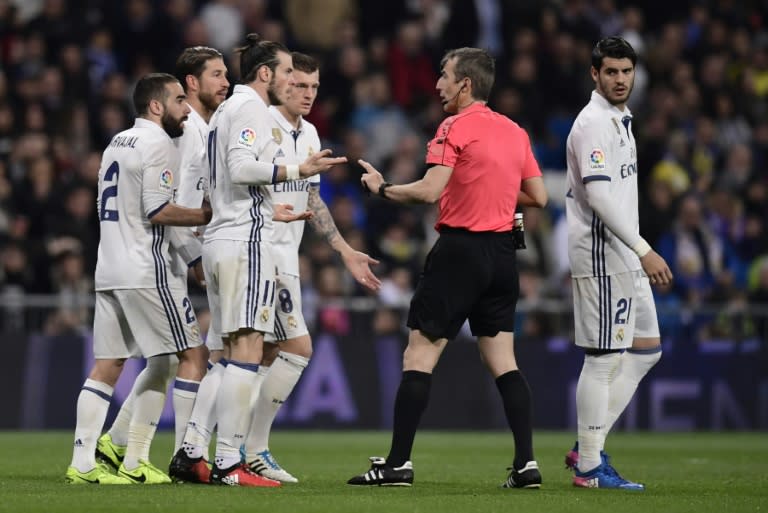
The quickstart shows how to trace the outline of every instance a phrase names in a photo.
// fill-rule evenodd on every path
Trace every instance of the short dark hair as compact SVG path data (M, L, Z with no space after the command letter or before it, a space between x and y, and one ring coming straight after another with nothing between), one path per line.
M175 76L165 73L151 73L141 77L137 83L133 95L133 100L134 108L139 117L148 113L149 105L152 100L157 100L164 104L168 97L167 84L178 82Z
M261 39L260 35L256 33L251 33L246 36L246 44L236 49L236 52L240 53L240 71L242 83L249 83L254 80L258 71L261 66L267 66L274 72L279 62L278 53L283 52L290 55L290 51L281 43Z
M456 62L454 70L456 79L470 78L472 85L472 94L475 99L484 101L488 100L495 78L495 62L493 58L485 49L464 47L447 51L441 61L441 68L443 68L449 59L456 58Z
M186 75L192 75L199 79L203 72L208 61L214 59L223 59L222 53L213 48L202 46L197 46L185 48L176 61L174 74L186 92Z
M637 61L637 55L630 43L621 37L615 36L602 39L596 44L592 51L591 57L592 65L598 72L601 68L605 57L618 59L629 58L634 67Z
M305 73L312 73L319 70L320 65L318 60L311 56L298 52L292 52L291 57L292 55L293 67L294 69Z

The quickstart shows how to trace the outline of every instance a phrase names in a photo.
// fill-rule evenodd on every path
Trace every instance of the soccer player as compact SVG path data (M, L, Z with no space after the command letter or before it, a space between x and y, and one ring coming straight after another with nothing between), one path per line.
M169 248L170 240L200 276L200 247L187 231L164 226L195 226L207 224L211 215L210 209L180 207L171 201L175 178L179 169L179 156L171 138L181 135L189 110L182 87L172 75L154 73L142 77L136 85L133 100L138 116L133 127L114 136L103 154L98 187L98 211L101 233L95 278L96 298L94 324L94 346L95 364L78 397L75 439L72 463L65 475L69 483L125 484L135 482L150 484L171 482L169 477L149 462L149 448L163 407L169 372L169 353L179 357L178 376L183 379L200 379L205 371L206 352L199 336L199 328L185 289L169 278L171 259ZM131 418L125 456L116 475L111 474L106 465L95 463L95 449L107 412L115 384L127 358L140 355L148 360L142 380L137 380L135 406Z
M228 91L227 69L220 51L207 47L198 46L185 49L176 62L175 75L184 88L190 109L189 116L184 125L184 133L174 140L180 153L180 167L174 195L175 204L191 208L201 208L207 188L208 168L205 150L208 134L208 122L214 111L226 98ZM134 389L125 401L110 430L99 439L97 446L97 456L117 468L124 457L129 425L135 398ZM173 402L175 417L176 440L174 454L181 445L193 408L200 382L192 380L176 378L173 390ZM219 335L210 331L205 343L210 351L209 362L215 363L221 356L223 344ZM187 265L180 256L175 259L173 274L182 288L187 286ZM212 367L205 379L214 380L221 375L217 367ZM205 464L198 467L203 474L203 478L207 482L209 470ZM194 236L205 227L191 227Z
M449 50L442 59L441 74L436 86L445 111L452 115L443 121L428 146L426 161L432 165L422 179L405 185L390 185L368 162L360 161L366 172L360 180L367 188L392 201L433 203L439 200L439 216L435 227L440 235L428 256L410 307L407 324L411 330L403 359L403 373L395 404L392 444L387 458L372 457L370 470L349 480L352 485L410 486L413 481L411 455L415 434L422 414L427 405L433 370L449 339L454 338L467 318L473 335L477 337L481 357L497 384L515 443L515 457L504 487L539 488L541 476L533 454L530 391L524 377L517 367L514 350L514 319L519 290L514 237L512 232L514 215L517 204L542 208L548 199L527 133L509 119L490 110L486 105L494 80L495 66L493 58L484 50L473 48Z
M246 459L252 471L263 476L283 482L298 482L296 478L281 468L269 450L269 436L272 424L280 407L287 399L309 362L312 352L312 344L302 312L298 252L304 229L303 220L290 223L276 223L273 241L277 266L276 315L274 332L266 335L264 353L259 372L266 375L253 409L250 429L245 443ZM294 85L288 99L282 105L269 107L272 118L272 135L280 146L279 151L283 155L275 160L279 163L298 163L321 147L316 128L302 117L311 111L320 86L318 61L309 56L294 51L292 55ZM274 184L270 186L273 202L292 205L295 211L309 210L313 215L308 221L340 255L347 268L359 283L373 291L380 287L380 280L370 271L370 264L378 264L375 259L350 247L338 230L325 203L319 195L320 176L316 175L308 179Z
M672 274L666 263L639 234L636 143L631 128L631 113L626 105L633 87L637 57L631 45L619 36L600 40L593 49L591 73L596 89L576 119L567 140L567 176L570 189L566 198L569 255L573 285L575 329L575 343L586 351L576 391L578 443L566 458L566 464L576 469L573 485L580 487L643 490L643 485L625 480L614 469L603 452L606 436L631 399L640 381L661 357L660 336L655 306L650 284L663 285L672 281Z
M210 170L209 186L213 217L204 235L203 258L213 329L227 338L230 354L216 399L217 445L210 479L212 483L242 486L280 486L278 482L254 474L241 460L240 449L247 433L252 396L257 396L263 377L258 374L263 348L263 333L274 330L275 260L272 254L273 222L273 203L268 185L279 182L292 182L313 176L347 159L330 157L330 150L317 151L300 164L281 165L273 163L278 147L271 133L269 105L283 103L293 84L291 55L282 44L263 40L256 34L250 34L244 47L240 48L241 84L236 85L232 96L219 107L211 121L207 148ZM195 460L202 457L203 448L182 444L186 457ZM298 213L296 219L303 219L304 213Z

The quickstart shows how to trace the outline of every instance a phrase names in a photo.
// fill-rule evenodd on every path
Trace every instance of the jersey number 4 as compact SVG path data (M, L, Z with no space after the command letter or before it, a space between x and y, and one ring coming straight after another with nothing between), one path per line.
M119 163L115 161L109 167L106 171L103 178L103 182L114 182L114 184L104 188L100 201L100 221L119 221L119 213L117 209L109 209L107 203L110 198L115 198L115 203L117 197L118 189Z

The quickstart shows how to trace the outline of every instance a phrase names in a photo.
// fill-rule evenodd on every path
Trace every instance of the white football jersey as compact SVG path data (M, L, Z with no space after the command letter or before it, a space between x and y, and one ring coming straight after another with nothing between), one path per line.
M99 173L97 207L100 224L100 238L95 276L95 290L154 288L167 285L170 263L168 227L150 224L149 218L171 200L179 167L179 156L172 140L158 124L142 118L137 118L133 127L114 136L103 154Z
M183 135L173 140L180 154L180 165L174 192L174 202L181 206L189 208L200 208L205 194L208 188L208 167L206 151L206 145L208 134L208 124L196 110L190 106L190 113L184 125ZM178 254L174 259L173 273L186 281L188 263ZM202 233L205 227L180 227L176 230L189 230L193 232Z
M301 118L298 131L275 106L269 108L272 118L272 138L280 145L273 162L281 165L300 164L309 156L320 149L320 141L315 126ZM280 272L298 276L298 251L305 226L305 221L295 221L290 223L276 222L273 235L274 251ZM269 186L274 203L289 204L293 206L293 212L297 213L306 211L310 187L319 187L321 175L317 174L310 178L273 184Z
M642 269L639 259L632 250L606 227L589 205L586 198L586 183L595 180L609 181L612 196L621 207L621 214L639 235L639 227L636 144L631 128L631 114L628 108L622 111L612 105L597 92L593 90L590 102L584 107L575 120L567 140L567 176L569 189L566 199L566 211L568 230L568 249L572 277L604 276Z
M271 116L264 100L248 85L236 85L233 95L221 104L211 119L207 143L207 150L209 166L209 191L213 216L206 228L204 238L206 242L212 240L271 241L273 228L273 204L270 194L270 187L265 185L251 186L233 183L230 163L234 157L254 159L271 164L278 147L272 137L271 126Z
M190 208L200 208L207 188L208 178L208 167L206 151L206 146L209 130L208 123L190 105L190 113L188 119L185 123L183 135L174 140L180 154L180 175L177 181L174 200L178 205Z

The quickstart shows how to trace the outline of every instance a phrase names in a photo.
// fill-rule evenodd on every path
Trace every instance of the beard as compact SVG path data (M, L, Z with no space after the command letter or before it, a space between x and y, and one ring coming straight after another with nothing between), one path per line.
M276 85L275 77L274 74L268 86L267 93L270 105L278 106L283 104L283 103L277 92Z
M211 112L215 112L220 102L217 101L217 97L215 93L212 93L200 91L198 95L198 99L199 99L204 108Z
M620 100L616 98L614 94L612 89L608 89L606 85L601 80L600 85L603 92L603 95L608 102L613 105L623 104L628 102L632 92L634 85L634 78L631 83L627 87L626 85L627 92L624 98Z
M168 135L172 138L180 137L183 133L183 124L187 119L187 115L179 119L175 119L166 112L161 116L161 125Z

